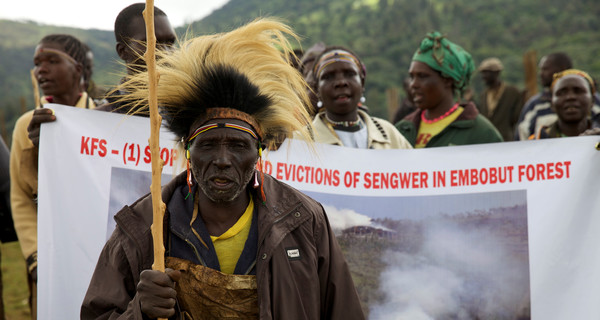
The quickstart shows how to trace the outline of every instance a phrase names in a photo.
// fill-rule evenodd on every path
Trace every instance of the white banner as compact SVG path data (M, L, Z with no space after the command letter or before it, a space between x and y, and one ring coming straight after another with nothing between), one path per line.
M323 204L345 253L369 319L513 319L518 317L540 319L600 319L600 304L596 302L600 292L600 256L597 249L600 226L599 167L600 151L596 150L597 137L581 137L417 150L359 150L318 144L313 150L297 140L265 155L265 171L314 197ZM102 246L114 227L112 216L124 205L149 192L150 168L148 145L149 119L78 109L55 105L58 121L42 126L39 168L39 263L38 312L39 319L70 319L79 317L79 308ZM164 130L161 134L161 158L167 162L163 176L163 184L182 168L174 162L173 136Z

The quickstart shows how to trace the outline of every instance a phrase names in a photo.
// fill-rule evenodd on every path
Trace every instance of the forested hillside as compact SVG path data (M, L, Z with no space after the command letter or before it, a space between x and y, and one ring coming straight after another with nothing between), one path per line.
M189 30L196 35L230 30L258 17L269 16L279 17L291 25L302 38L301 46L306 49L317 41L349 47L358 53L365 62L368 70L367 81L367 103L375 115L387 118L385 90L399 87L408 67L413 53L427 32L438 30L473 54L476 63L489 56L497 56L505 63L504 79L523 88L523 54L529 50L535 50L539 56L555 51L564 51L572 57L576 67L586 70L596 77L600 74L600 60L596 58L600 50L600 1L594 0L400 0L232 0L208 17L191 25ZM4 136L11 131L16 118L21 112L21 97L25 98L25 105L30 108L33 102L29 75L34 47L44 34L59 32L74 34L90 45L95 55L94 81L107 87L117 82L118 76L114 73L122 70L117 61L112 32L63 28L0 20L0 93L4 97L0 117ZM472 82L476 91L481 88L481 79L475 75ZM185 25L177 30L181 35L188 29Z
M368 70L367 81L367 103L375 114L387 117L384 91L391 87L399 88L408 68L412 55L427 32L438 30L471 53L477 64L486 57L498 56L505 65L504 79L523 87L523 54L529 50L535 50L539 57L554 51L564 51L572 57L576 67L586 70L597 76L600 72L600 61L597 57L600 47L600 2L592 0L561 1L557 0L319 0L306 1L272 0L231 0L227 5L201 21L191 24L195 32L212 32L229 30L259 16L276 16L284 19L303 37L302 46L307 48L317 41L323 41L328 44L344 45L356 51L365 62ZM481 79L475 75L472 82L476 90L481 88Z

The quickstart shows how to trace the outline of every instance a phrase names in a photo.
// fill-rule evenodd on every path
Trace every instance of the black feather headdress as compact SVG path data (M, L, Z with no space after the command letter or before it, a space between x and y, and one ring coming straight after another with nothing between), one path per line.
M245 121L251 125L259 135L264 145L270 146L296 133L310 141L309 130L311 121L306 83L299 72L290 65L289 60L291 48L286 36L297 37L285 24L269 19L261 19L227 33L199 37L183 42L176 51L168 53L159 53L157 71L160 77L158 82L157 95L160 111L170 130L180 138L186 139L195 128L212 119L219 118L235 118ZM136 101L133 108L140 110L146 109L148 93L146 72L133 76L121 86L121 90L129 93L123 99L127 101Z

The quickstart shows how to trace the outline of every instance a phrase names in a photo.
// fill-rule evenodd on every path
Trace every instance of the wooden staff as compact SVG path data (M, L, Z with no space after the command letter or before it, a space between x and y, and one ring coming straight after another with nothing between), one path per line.
M163 231L163 220L165 209L165 205L162 200L161 191L161 178L163 163L159 153L159 136L162 119L158 112L157 93L156 93L159 76L156 72L155 55L156 40L154 26L154 0L146 0L146 6L143 12L146 27L147 47L144 56L146 62L148 74L149 97L148 98L151 129L149 142L151 153L152 176L151 191L153 210L153 222L151 229L153 239L154 255L153 270L165 271Z
M537 72L537 52L534 50L528 50L523 56L524 73L525 83L525 101L537 93L538 89L538 85L537 80L538 79Z
M33 90L34 90L34 99L35 107L36 109L40 107L40 99L39 88L37 80L35 76L34 69L31 69L30 72Z

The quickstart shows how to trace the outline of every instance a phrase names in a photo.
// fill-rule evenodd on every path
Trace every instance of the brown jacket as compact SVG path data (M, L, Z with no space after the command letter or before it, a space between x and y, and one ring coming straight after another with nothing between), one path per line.
M346 262L331 229L323 208L319 203L285 184L265 174L264 188L267 203L254 198L258 215L258 231L257 278L260 319L364 319L360 303ZM151 268L153 257L152 241L150 228L152 216L151 196L147 195L132 205L124 207L115 217L117 228L103 249L82 306L81 319L146 319L141 312L136 290L140 272ZM163 187L163 202L168 203L175 187L185 183L185 172ZM289 258L286 251L290 248L299 248L300 257Z
M488 118L501 134L504 141L510 141L514 140L514 136L515 128L519 119L519 115L523 106L523 94L520 90L513 86L505 85L504 91L498 100L497 105L493 112L490 115L487 99L487 89L481 94L480 101L477 106L481 114L487 118Z

